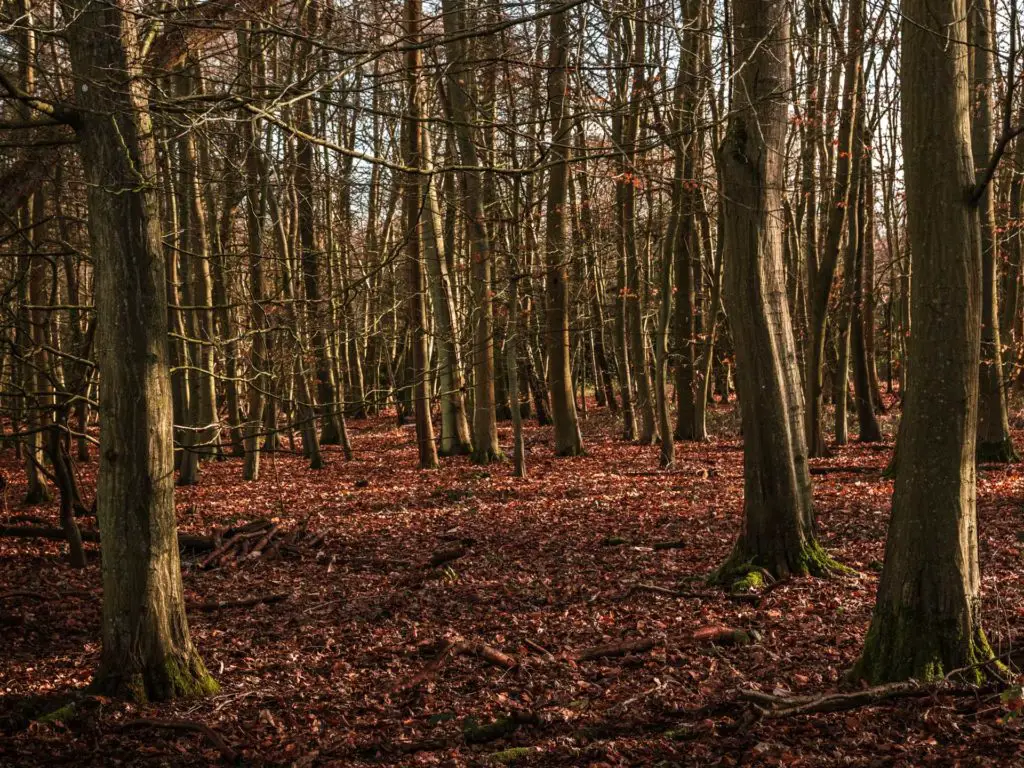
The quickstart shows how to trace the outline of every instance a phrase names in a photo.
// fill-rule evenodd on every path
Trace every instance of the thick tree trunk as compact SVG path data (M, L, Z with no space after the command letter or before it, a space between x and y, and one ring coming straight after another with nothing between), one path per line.
M103 647L93 689L142 701L214 692L217 688L191 642L186 619L175 525L172 430L164 265L161 247L156 190L156 150L143 81L137 78L138 44L135 16L121 0L99 5L75 0L65 5L72 70L77 84L74 91L82 108L77 127L88 192L90 243L95 264L98 325L96 345L101 382L100 405L101 430L97 490L97 514L104 541L102 553L103 599Z
M907 217L913 276L911 355L914 381L906 396L898 444L899 456L885 559L872 622L854 676L878 683L909 679L934 680L958 668L974 679L985 675L980 663L993 657L980 625L980 583L977 536L975 459L982 292L981 244L978 217L967 198L975 182L970 141L966 9L964 0L902 0L902 134L904 153Z
M737 352L737 373L744 445L744 526L732 555L716 574L721 581L750 566L764 568L774 576L828 572L831 562L815 541L810 481L804 437L804 407L785 286L781 200L785 184L783 160L787 121L788 59L788 5L782 0L736 0L734 7L736 87L726 136L719 150L724 189L725 243L725 296Z

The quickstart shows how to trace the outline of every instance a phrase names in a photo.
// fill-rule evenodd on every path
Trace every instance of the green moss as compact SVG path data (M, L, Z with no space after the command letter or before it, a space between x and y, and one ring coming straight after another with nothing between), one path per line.
M801 552L797 558L797 574L802 575L810 575L822 577L827 577L833 575L854 575L856 571L842 564L830 556L817 540L813 539Z
M794 576L810 576L825 577L852 574L856 572L832 558L816 540L812 540L797 552L781 555L770 560L763 559L749 552L741 538L727 560L707 577L708 584L730 587L734 594L759 590L771 581Z
M192 659L185 661L169 658L165 663L168 685L171 694L168 698L188 698L201 697L218 693L220 689L219 685L209 673L197 655L193 655Z
M89 688L91 692L142 703L153 701L164 701L183 698L198 698L217 693L221 688L206 669L198 655L193 651L189 658L168 657L160 664L152 664L143 669L137 669L127 672L121 669L101 669L97 674Z
M77 704L74 702L69 702L58 709L36 718L37 722L50 724L55 723L67 723L73 721L77 716Z
M469 744L479 744L488 742L511 735L521 726L528 723L535 722L536 718L528 713L521 714L514 713L509 715L500 717L490 722L481 724L473 717L468 717L463 721L462 728L465 741Z
M516 747L493 753L487 756L489 760L502 765L510 765L536 752L535 748L531 747Z
M766 583L763 572L759 569L751 569L741 578L733 582L731 589L732 594L741 594L759 591L765 587Z
M953 621L940 622L929 617L904 611L897 613L877 610L869 629L861 657L847 676L853 683L862 681L872 684L881 684L914 679L923 682L941 681L958 669L957 678L968 683L979 684L992 677L999 678L1005 675L1006 669L995 657L983 630L978 626L969 639L962 636L959 622Z

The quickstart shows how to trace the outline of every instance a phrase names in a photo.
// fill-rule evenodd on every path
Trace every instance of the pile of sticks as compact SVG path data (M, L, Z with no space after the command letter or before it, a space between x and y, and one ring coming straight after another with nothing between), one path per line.
M241 564L248 561L272 560L287 556L299 557L306 551L314 548L323 541L323 537L309 532L305 521L290 531L283 530L278 523L265 519L259 519L240 526L231 527L214 534L212 550L199 561L199 568L205 570Z

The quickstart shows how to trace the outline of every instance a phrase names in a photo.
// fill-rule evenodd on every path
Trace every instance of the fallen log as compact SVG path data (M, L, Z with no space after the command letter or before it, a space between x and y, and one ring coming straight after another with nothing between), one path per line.
M62 528L35 526L0 526L0 537L33 538L40 538L55 541L66 541L66 535ZM214 547L214 538L181 533L178 533L179 548L183 551L198 553L211 551ZM82 540L88 542L100 542L100 532L83 528L80 532Z
M197 732L204 736L220 753L224 760L232 764L237 763L239 756L237 752L229 746L225 740L208 726L200 722L177 719L157 719L145 718L127 722L121 725L121 730L147 727Z

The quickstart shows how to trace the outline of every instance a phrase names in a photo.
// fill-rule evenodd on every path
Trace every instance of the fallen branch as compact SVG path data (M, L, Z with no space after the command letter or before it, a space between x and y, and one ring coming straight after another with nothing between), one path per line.
M518 667L518 661L513 657L486 644L458 639L447 640L434 659L420 672L398 687L397 691L407 691L415 688L433 677L438 672L445 661L449 658L456 655L476 656L496 666L510 670Z
M200 603L188 603L187 607L194 610L211 611L229 608L248 607L263 604L270 604L284 601L290 597L290 593L282 592L249 598L234 600L229 600L211 601Z
M66 541L66 534L62 528L35 526L0 526L0 537L33 538L40 538L55 541ZM179 549L194 552L205 552L214 549L214 538L178 533ZM98 531L84 529L79 532L82 540L88 542L100 542L100 535Z
M882 703L890 700L906 698L919 698L937 695L964 696L978 696L986 691L982 688L971 686L952 686L942 683L927 686L914 681L882 685L847 693L794 696L778 696L751 689L740 689L738 693L741 699L754 703L762 715L769 718L777 718L816 713L828 713L848 710Z
M767 591L760 594L733 594L714 591L694 592L696 591L675 590L650 584L634 584L625 596L627 597L635 591L647 592L675 598L702 599L710 599L723 598L736 602L743 602L758 603Z
M518 661L513 657L483 643L464 642L456 644L456 652L465 655L472 655L477 656L496 666L503 667L507 669L513 669L518 666Z
M664 642L658 639L649 638L639 640L593 647L576 655L576 661L587 661L605 658L618 657L638 653L643 653L651 650Z
M686 544L685 540L680 539L678 540L672 540L656 542L652 545L652 548L657 551L684 548Z
M880 474L881 470L876 467L850 466L840 466L830 465L828 466L811 466L808 473L812 475L843 474Z
M48 601L52 598L43 594L27 590L14 590L0 594L0 601L11 599L23 598L32 599L43 602Z
M225 760L230 763L236 763L239 757L237 752L229 746L225 740L208 726L199 722L176 719L151 719L147 718L126 722L120 727L124 729L148 727L197 732L204 736L220 753Z
M540 655L546 661L551 662L555 661L554 655L548 650L536 643L528 639L524 639L524 644Z

